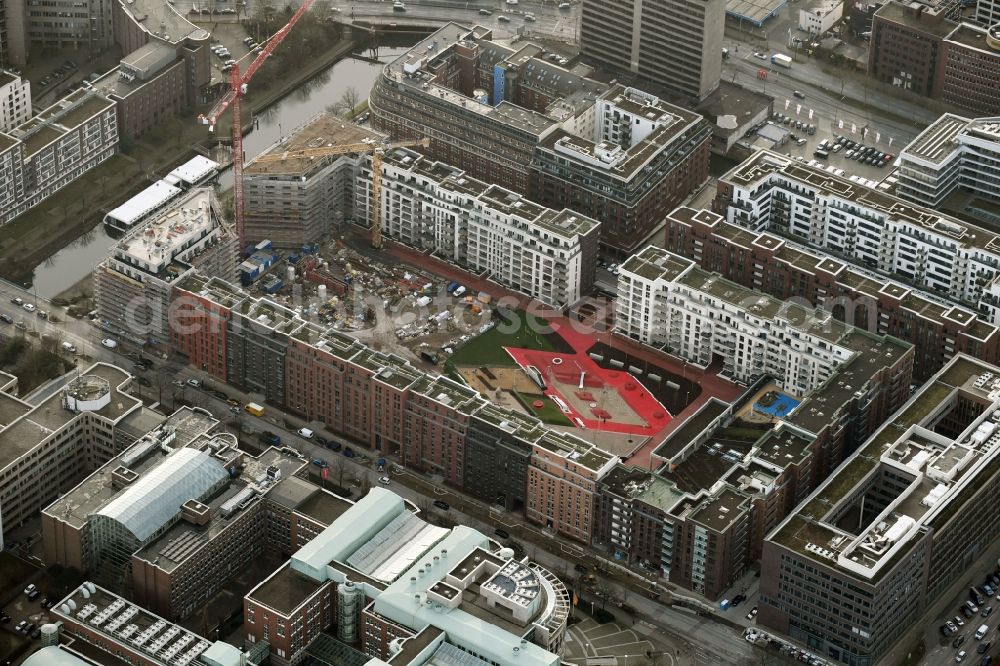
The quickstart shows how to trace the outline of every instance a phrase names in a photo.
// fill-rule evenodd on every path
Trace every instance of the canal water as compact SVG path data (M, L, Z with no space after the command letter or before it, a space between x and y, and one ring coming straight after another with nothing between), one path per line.
M380 47L378 54L379 63L353 58L343 59L298 88L277 103L255 116L252 131L244 137L244 147L248 160L340 99L346 89L353 86L364 99L370 90L384 63L405 51L405 46ZM83 279L105 258L116 239L108 235L103 224L98 225L35 267L31 278L23 286L33 288L37 296L51 298ZM220 187L227 188L232 186L232 175L228 170L220 177Z

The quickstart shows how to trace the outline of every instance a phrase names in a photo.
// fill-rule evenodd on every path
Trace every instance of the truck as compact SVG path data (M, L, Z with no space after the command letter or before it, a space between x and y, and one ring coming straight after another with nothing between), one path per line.
M790 68L793 61L789 56L780 53L776 53L771 56L771 63L786 68Z
M264 412L264 407L257 403L251 402L246 404L244 408L246 412L252 415L259 417L263 416Z

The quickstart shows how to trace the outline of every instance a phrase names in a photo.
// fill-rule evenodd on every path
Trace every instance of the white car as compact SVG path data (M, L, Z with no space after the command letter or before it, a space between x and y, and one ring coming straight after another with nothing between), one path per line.
M298 435L302 437L307 439L311 439L314 437L314 433L311 429L305 428L300 428L297 432Z
M201 385L201 381L197 379L188 379L186 382L187 385L195 388L199 388Z
M118 347L118 342L110 338L106 338L101 341L101 344L108 349L114 349Z
M755 52L753 53L754 57L764 60L767 60L768 57L766 53L760 52Z
M520 0L506 0L506 4L511 6L518 5L519 1Z
M29 312L33 312L36 308L36 306L30 303L24 303L22 307L27 311Z
M390 478L386 476L383 476L378 479L379 483L383 485L389 485L390 483Z

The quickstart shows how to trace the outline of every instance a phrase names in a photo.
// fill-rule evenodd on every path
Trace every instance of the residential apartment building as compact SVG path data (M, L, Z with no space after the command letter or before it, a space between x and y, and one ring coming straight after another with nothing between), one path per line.
M223 217L212 188L198 188L189 191L154 218L137 227L112 248L110 256L94 269L94 296L98 316L143 341L154 339L165 342L169 340L169 311L172 283L190 271L197 270L206 275L232 279L236 277L237 239L222 224Z
M190 664L207 664L213 666L237 666L247 661L248 656L235 646L220 640L212 641L167 620L142 605L88 581L76 588L49 610L59 624L58 631L64 632L113 658L138 666L180 666ZM97 660L90 662L71 660L62 655L48 654L50 661L42 660L38 664L54 664L72 666L103 662ZM53 650L52 646L42 650Z
M0 131L0 225L7 223L115 154L119 145L114 102L86 90L78 90L6 133Z
M702 268L780 299L794 299L808 308L822 308L839 320L872 333L893 336L914 345L914 376L917 381L925 381L957 354L965 353L990 362L1000 361L1000 331L980 314L897 282L889 282L876 274L795 244L786 238L765 232L752 231L728 222L716 213L680 207L667 216L665 248L670 252L689 258Z
M706 179L711 129L704 119L636 88L605 84L542 59L543 49L530 43L515 50L492 41L490 30L480 26L470 28L450 23L386 66L374 86L370 102L374 126L398 139L430 138L427 155L464 170L473 177L525 195L534 202L558 210L565 208L601 222L601 243L612 250L629 252L658 224L663 215Z
M193 274L174 282L173 310L179 325L171 331L176 351L186 355L189 363L222 380L266 396L269 401L317 422L366 448L401 458L406 464L440 473L447 482L479 496L525 510L529 518L575 540L590 542L595 485L618 458L574 436L552 431L536 419L491 404L466 386L445 377L427 375L398 356L374 351L352 337L302 319L294 312L264 298L251 297L222 280ZM498 466L486 469L487 460Z
M365 158L356 153L318 157L286 158L279 161L260 161L259 157L325 146L336 146L381 141L385 136L360 127L324 112L315 117L284 139L269 147L246 165L244 172L244 215L245 233L248 244L269 240L277 247L297 249L303 245L322 242L336 227L353 218L358 178Z
M660 467L656 474L637 468L616 467L599 483L594 543L619 558L653 570L670 582L715 599L735 584L751 565L760 560L765 535L776 526L908 397L912 357L908 346L895 340L861 334L850 343L860 350L825 383L815 389L788 415L771 417L767 423L746 420L744 412L779 383L764 374L742 399L730 405L713 398L676 430L651 454Z
M0 69L0 132L7 132L28 121L32 115L30 82L19 75L8 70Z
M762 374L774 377L783 390L800 397L807 395L829 380L838 368L857 355L867 340L858 330L839 321L828 311L811 309L790 301L783 302L699 268L694 262L651 245L624 263L619 278L616 326L620 333L654 346L667 348L702 369L720 363L723 375L739 383L750 384Z
M719 179L715 208L727 221L754 231L770 230L842 260L913 285L917 288L978 309L991 324L1000 324L997 278L1000 274L1000 242L995 234L929 208L909 203L879 188L874 189L769 151L760 151Z
M822 655L856 666L876 664L938 597L966 575L978 558L989 551L1000 535L1000 517L992 510L999 498L1000 431L996 422L998 367L967 356L958 356L928 382L766 538L763 549L758 624L785 633Z
M630 74L699 101L708 96L720 83L726 3L721 0L694 2L686 0L666 0L657 2L598 0L584 0L582 7L581 34L581 52L588 62L598 63L619 74Z
M1000 81L1000 29L955 22L946 17L949 5L932 6L918 3L907 5L891 0L883 5L875 14L871 32L868 73L876 80L930 97L983 116L1000 114L1000 102L994 92Z
M3 405L2 428L0 432L0 524L8 533L33 518L58 495L71 489L86 475L132 443L139 434L135 432L136 423L142 429L156 417L129 394L132 377L118 367L99 363L82 370L80 376L35 406L23 401L8 392L15 390L16 380L8 375L3 375L0 401Z
M459 265L478 275L486 275L493 281L557 308L573 304L590 293L595 276L600 226L598 222L568 209L554 210L539 205L508 189L476 180L460 169L430 160L411 150L400 148L388 152L382 159L382 232L384 236ZM370 219L371 173L369 160L363 170L357 186L355 210L359 219Z
M244 600L244 623L250 644L269 643L271 661L282 666L298 663L327 626L339 642L352 645L369 664L391 663L417 666L427 661L452 663L456 658L471 666L529 664L533 666L558 666L572 600L566 587L555 575L525 558L520 560L478 531L466 527L440 528L424 522L406 502L386 489L374 488L298 551L270 577L247 594Z
M731 405L712 399L678 428L651 454L661 466L659 474L618 466L599 482L594 543L607 548L614 556L655 570L673 583L715 599L732 586L761 555L765 535L907 399L915 360L911 345L887 335L875 335L839 322L828 310L810 308L793 300L783 302L700 269L693 261L652 246L623 263L619 279L618 330L655 346L664 346L698 366L718 365L723 373L751 387L742 399ZM796 406L785 414L760 418L759 400L776 391L795 399ZM706 211L676 210L674 217L704 224L719 223L719 217ZM729 240L709 236L703 246L725 246ZM746 410L753 410L755 419L746 418ZM744 264L740 257L727 265ZM747 265L762 265L750 257Z
M916 137L900 154L900 165L897 174L896 194L900 197L935 209L956 191L971 192L977 197L996 201L1000 200L1000 120L993 118L970 119L952 114L944 114Z

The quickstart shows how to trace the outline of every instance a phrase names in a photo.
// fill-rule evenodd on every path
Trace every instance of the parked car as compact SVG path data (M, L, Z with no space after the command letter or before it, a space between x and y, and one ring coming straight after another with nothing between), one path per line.
M32 584L29 584L23 591L25 595L29 595L37 589L36 585Z
M102 340L101 344L105 347L109 349L114 349L118 347L118 342L110 338L106 338Z
M35 311L36 307L34 304L28 303L24 303L22 306L25 311L31 312Z
M510 538L510 534L505 530L501 528L495 528L495 535L502 539L506 539Z
M758 612L758 608L759 607L755 606L746 614L748 615L745 616L747 620L753 620L756 616Z
M333 441L327 445L329 449L336 452L341 450L342 446L339 442Z
M350 447L344 447L342 453L345 457L351 458L355 457L355 453L353 451Z
M442 500L434 500L433 503L434 506L442 510L446 511L450 509L450 505L446 502Z
M957 662L962 662L967 654L965 650L960 650L957 654L955 658L956 663Z
M11 303L16 305L19 306L23 305L23 301L21 298L17 297L13 297L10 301Z
M987 642L980 643L977 649L977 654L985 654L990 649L991 645L991 641L985 641Z
M4 313L0 315L0 320L7 324L12 324L14 320L11 316Z
M314 433L311 429L303 427L298 430L297 433L300 436L306 439L311 439L314 437Z
M192 379L187 379L186 384L194 388L200 388L202 384L200 380L192 378Z
M329 467L328 463L324 460L320 458L316 458L312 460L312 464L320 468L325 468Z
M388 486L390 483L390 478L386 476L383 476L378 479L378 481L380 484Z

